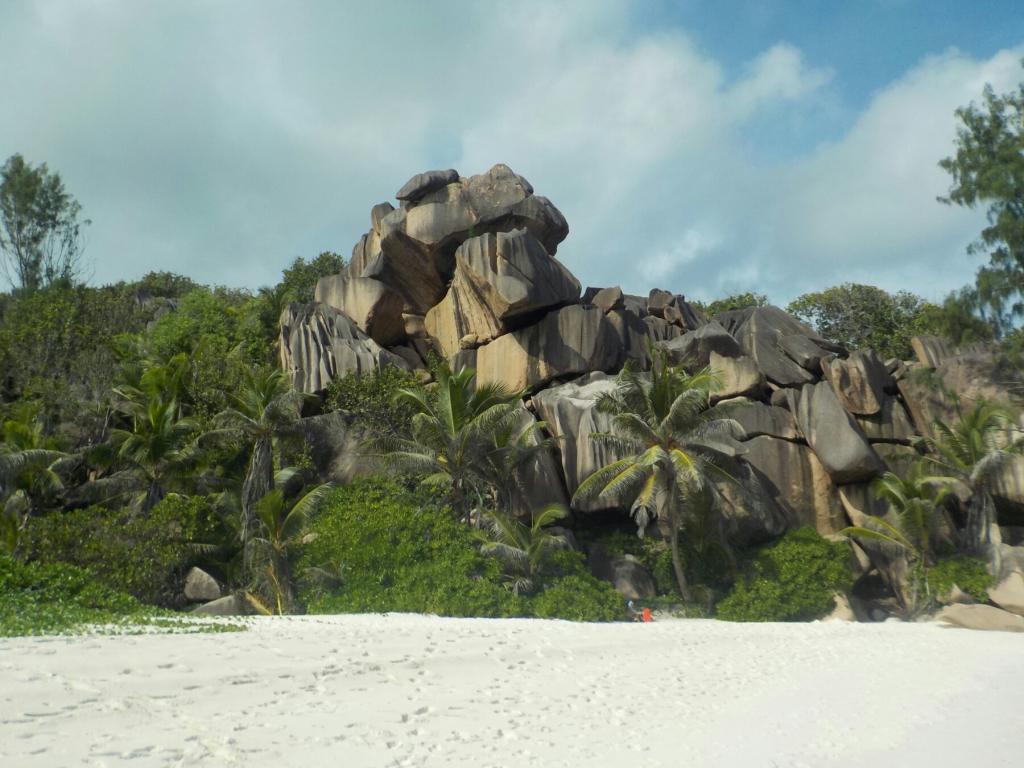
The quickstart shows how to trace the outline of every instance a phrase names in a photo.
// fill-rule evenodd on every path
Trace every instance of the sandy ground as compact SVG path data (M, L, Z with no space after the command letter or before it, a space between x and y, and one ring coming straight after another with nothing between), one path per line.
M638 624L590 625L530 620L443 619L411 615L257 619L247 633L0 639L0 767L31 766L398 766L766 766L1024 766L1024 636L941 628L935 625L783 624L740 625L698 620Z

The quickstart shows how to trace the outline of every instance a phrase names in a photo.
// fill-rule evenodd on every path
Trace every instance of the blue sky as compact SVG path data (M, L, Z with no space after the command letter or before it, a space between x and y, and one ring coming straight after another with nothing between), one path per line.
M583 0L504 3L395 0L386 4L345 2L140 2L136 0L16 0L0 5L0 65L8 107L0 111L0 156L17 152L60 171L92 221L87 254L94 263L94 283L138 276L151 269L174 270L205 281L251 287L274 283L289 260L331 249L346 254L368 225L370 206L391 197L410 175L433 167L455 167L468 176L505 161L562 209L572 232L557 254L585 285L619 284L635 293L660 285L702 299L742 290L760 290L782 304L802 292L853 280L937 298L970 280L978 264L963 252L984 221L982 213L947 208L934 201L949 185L936 163L953 150L954 108L979 97L984 82L1006 91L1024 79L1024 5L1018 2L760 0L742 2Z

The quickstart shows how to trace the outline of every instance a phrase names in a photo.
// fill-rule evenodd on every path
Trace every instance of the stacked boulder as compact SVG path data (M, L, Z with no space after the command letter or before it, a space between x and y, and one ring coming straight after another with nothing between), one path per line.
M608 428L605 417L594 410L594 397L614 386L614 376L628 359L645 367L652 345L690 369L711 366L719 381L712 397L716 413L736 419L747 433L727 468L740 482L722 486L730 537L740 545L771 539L791 527L810 525L829 535L849 525L848 511L883 514L869 491L869 482L887 468L900 469L917 456L911 442L938 416L948 416L949 403L921 384L917 370L926 369L953 383L950 389L995 399L983 351L951 351L932 338L915 340L916 361L881 360L871 349L849 353L777 307L766 306L726 312L707 319L681 295L655 288L645 297L626 294L618 287L582 289L576 277L554 256L569 229L559 210L509 167L498 164L482 175L463 178L454 170L419 173L397 192L398 207L383 202L371 209L371 229L359 240L343 273L319 280L313 305L292 305L281 315L280 362L300 391L319 393L336 377L367 374L386 366L425 371L428 355L437 354L454 367L473 366L480 382L497 382L524 393L524 419L539 419L555 441L555 456L539 465L527 507L568 499L590 473L618 457L610 446L589 437ZM1008 510L1024 509L1024 467L1006 475L1000 503ZM629 509L627 498L581 504L577 514Z

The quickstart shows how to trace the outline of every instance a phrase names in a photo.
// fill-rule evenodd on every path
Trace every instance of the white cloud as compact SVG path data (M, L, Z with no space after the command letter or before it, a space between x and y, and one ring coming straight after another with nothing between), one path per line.
M978 229L980 214L948 209L933 200L949 186L936 162L952 150L954 108L978 97L985 81L1005 90L1019 79L1023 47L980 61L952 51L927 60L876 94L846 133L830 144L782 153L768 139L795 119L812 123L821 104L838 99L828 66L810 66L796 47L783 41L756 55L735 79L679 30L638 31L626 0L531 1L497 6L472 2L298 5L185 2L155 6L126 0L51 0L32 6L5 6L0 12L0 70L13 73L4 98L19 108L0 112L0 155L18 151L59 169L93 221L89 250L101 280L135 276L148 269L174 269L207 280L254 286L272 281L289 259L328 248L346 253L368 224L368 210L421 169L453 166L468 175L506 161L564 210L572 232L558 254L586 285L620 284L629 291L646 291L653 283L705 298L727 291L758 290L783 301L800 292L852 279L936 295L968 280L974 271L962 249Z

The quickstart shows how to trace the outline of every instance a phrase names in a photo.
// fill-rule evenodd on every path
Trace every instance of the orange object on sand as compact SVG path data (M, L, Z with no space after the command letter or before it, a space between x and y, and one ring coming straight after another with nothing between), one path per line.
M642 613L642 621L645 623L649 623L653 621L652 617L652 613L650 608L643 608Z

